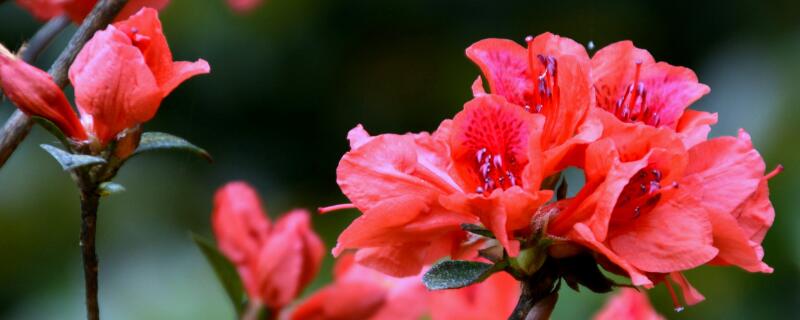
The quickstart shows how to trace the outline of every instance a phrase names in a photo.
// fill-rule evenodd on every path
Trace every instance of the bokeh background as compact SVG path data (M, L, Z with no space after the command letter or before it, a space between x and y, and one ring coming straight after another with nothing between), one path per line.
M294 207L314 208L345 201L335 182L335 167L347 147L346 132L360 122L372 133L433 130L442 119L453 116L470 97L469 86L479 72L464 56L465 47L488 36L522 40L527 35L550 31L587 43L592 40L597 47L628 38L660 60L692 68L713 91L693 107L721 113L712 135L732 135L742 126L751 132L770 169L781 162L787 170L769 183L778 218L765 241L766 261L776 269L774 275L750 274L734 268L704 267L687 275L708 300L679 314L671 312L671 303L663 286L650 291L657 309L672 319L800 319L800 184L800 86L800 2L636 1L375 1L271 0L248 14L234 14L222 0L173 0L161 17L176 59L191 60L201 57L211 62L212 74L191 79L165 100L156 118L144 126L146 130L172 132L208 149L216 159L212 166L187 154L159 153L137 158L124 168L117 180L129 190L102 201L98 231L102 314L109 319L231 319L232 310L212 272L188 236L190 231L208 236L212 194L219 185L241 178L257 186L273 218ZM79 319L83 317L83 292L78 243L78 195L68 175L37 145L55 140L38 127L0 172L0 319ZM0 8L0 42L15 49L42 24L8 0ZM585 319L601 306L604 295L564 290L554 319ZM357 213L339 212L313 218L329 249L338 234ZM35 64L46 70L74 30L71 26ZM310 290L329 281L332 258L327 256L325 266ZM7 102L0 104L0 119L5 119L14 108Z

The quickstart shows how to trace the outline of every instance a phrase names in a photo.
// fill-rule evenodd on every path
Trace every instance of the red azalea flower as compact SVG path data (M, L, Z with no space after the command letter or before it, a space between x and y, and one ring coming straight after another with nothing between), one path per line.
M511 102L530 112L544 115L545 121L542 136L542 148L544 152L544 171L546 177L568 165L579 165L582 160L581 147L597 138L601 132L599 124L585 117L591 105L590 60L583 46L570 39L547 33L526 39L527 49L510 40L500 39L485 39L474 44L466 50L467 56L480 67L489 85L491 93L503 96ZM485 94L479 77L473 85L475 97Z
M86 140L88 136L62 90L53 81L49 74L28 64L12 54L0 44L0 86L5 94L21 111L30 116L39 116L51 121L59 127L65 135L75 140Z
M303 210L295 210L285 215L272 226L264 213L259 198L253 189L244 182L232 182L219 189L215 196L212 223L219 248L237 268L249 298L264 304L273 310L278 310L287 305L302 292L319 270L324 253L323 243L311 228L309 213Z
M520 244L512 237L515 230L527 230L535 209L551 197L552 191L538 191L542 179L539 141L543 121L542 116L529 113L498 96L487 95L471 100L452 121L446 119L432 135L426 133L399 135L387 134L371 137L359 125L348 134L352 150L343 157L337 170L337 180L343 192L363 214L340 235L334 254L339 255L344 249L360 249L356 255L359 262L395 276L414 275L425 265L448 255L457 258L465 256L460 244L468 238L459 226L464 223L482 223L493 232L511 255L516 255Z
M31 12L34 17L40 20L48 20L62 14L66 13L75 23L80 24L91 11L98 1L96 0L17 0L17 4L22 7ZM116 19L117 21L125 19L145 7L154 8L161 11L169 2L169 0L130 0L120 12Z
M339 258L334 269L334 282L321 289L302 302L293 310L288 318L295 320L345 320L354 319L377 320L418 320L428 309L428 294L421 281L421 274L412 277L400 278L394 278L356 264L354 256L347 254Z
M482 282L478 284L459 289L430 292L430 298L431 320L498 320L507 319L508 315L512 313L520 294L520 287L519 282L507 273L503 272L494 274Z
M649 285L667 274L682 287L689 304L703 300L677 272L690 269L714 260L718 263L737 265L749 271L772 272L762 261L763 251L759 245L775 214L766 195L766 185L759 187L765 180L763 159L752 147L749 137L743 131L738 138L724 137L701 142L687 151L680 137L670 129L620 122L607 113L597 115L605 124L605 137L589 146L586 151L586 186L569 203L568 207L553 220L548 231L557 236L564 235L602 254L612 263L626 271L635 285Z
M630 288L623 288L621 291L610 299L608 301L601 311L595 315L594 320L661 320L665 319L653 308L646 294Z
M668 127L680 133L688 147L705 140L710 130L710 126L716 123L717 115L686 109L694 102L710 92L709 86L699 83L694 72L688 68L675 66L662 62L655 62L654 58L645 50L637 48L629 41L621 41L602 48L592 58L592 79L595 95L596 106L613 114L622 121L643 123L654 127Z
M150 120L155 114L163 98L182 82L195 75L208 73L210 69L207 62L201 59L195 62L172 62L172 56L162 30L157 11L149 8L144 8L128 19L109 26L105 30L97 32L79 53L69 71L69 77L75 89L76 102L85 126L105 145L123 130Z

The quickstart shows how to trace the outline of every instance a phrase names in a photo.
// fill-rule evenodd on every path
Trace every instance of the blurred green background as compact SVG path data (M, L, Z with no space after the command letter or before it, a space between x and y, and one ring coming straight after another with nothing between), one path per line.
M216 158L213 166L185 154L153 154L133 160L117 178L129 191L102 201L98 231L102 314L109 319L229 319L233 312L205 261L188 236L189 230L208 236L211 198L217 186L234 179L245 179L258 188L273 218L294 207L314 208L345 201L335 182L335 167L347 147L345 136L349 129L362 122L371 133L433 130L442 119L453 116L470 97L469 86L479 72L463 55L465 47L488 36L522 40L527 35L549 31L600 47L618 40L630 39L660 60L692 68L713 91L693 107L721 112L713 135L731 135L741 126L751 132L770 169L781 162L788 170L771 181L772 198L777 211L776 223L765 239L766 262L775 268L774 275L750 274L734 268L706 267L687 273L691 281L707 297L707 301L676 315L663 286L650 291L657 308L671 319L800 319L800 200L798 196L800 117L800 2L636 1L377 1L269 0L253 13L235 14L220 0L173 0L161 17L176 59L189 61L201 57L209 61L213 73L191 79L165 100L156 118L144 126L146 130L171 132L204 147ZM83 292L78 244L79 217L77 192L68 176L38 145L55 140L37 127L0 173L0 319L79 319L83 317ZM9 0L0 7L0 43L16 48L41 25ZM566 290L553 318L578 319L594 314L605 298L601 295ZM314 224L330 249L337 235L356 214L350 211L314 217ZM46 70L75 27L70 29L35 63ZM331 257L310 290L329 281ZM0 119L5 119L14 108L7 102L0 104Z

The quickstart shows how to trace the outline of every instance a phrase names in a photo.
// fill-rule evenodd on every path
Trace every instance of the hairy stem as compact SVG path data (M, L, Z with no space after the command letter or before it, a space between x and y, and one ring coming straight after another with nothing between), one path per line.
M81 185L81 219L80 244L82 252L85 286L85 292L87 319L94 320L99 319L98 286L98 261L95 247L97 214L99 203L99 194L97 190L97 183L89 182L85 185Z
M83 22L49 70L50 74L57 85L63 88L68 82L67 73L70 66L80 50L96 31L108 25L129 0L101 0ZM28 134L32 126L32 120L17 109L0 130L0 167L2 167L21 142ZM55 36L47 37L42 36L42 40L51 40ZM43 49L47 45L37 46ZM46 29L46 25L41 29ZM28 45L33 46L33 42Z

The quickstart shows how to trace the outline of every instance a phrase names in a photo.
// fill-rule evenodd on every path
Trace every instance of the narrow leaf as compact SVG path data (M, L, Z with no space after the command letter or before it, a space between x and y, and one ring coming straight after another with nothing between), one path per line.
M186 151L202 157L211 163L212 159L210 154L206 151L182 138L170 134L158 132L147 132L143 133L138 147L132 155L136 155L144 152L158 150L173 150Z
M245 302L242 282L234 266L222 253L217 250L216 246L206 239L196 234L192 233L192 239L204 255L209 263L212 267L216 275L226 292L238 316L241 316L245 309Z
M497 271L494 265L480 262L456 260L445 260L434 265L427 271L423 277L423 282L429 290L453 289L465 287L482 281L490 275Z
M491 238L495 238L495 237L491 231L481 226L473 224L466 224L466 223L461 225L462 230L471 233L485 237Z
M70 144L69 145L69 140L66 136L56 124L49 120L45 118L36 116L32 116L31 119L38 124L44 128L58 139L65 147L69 148Z
M39 145L58 161L62 168L66 171L89 165L105 163L105 159L93 156L76 154L72 154L58 148L45 144Z
M99 188L99 192L101 196L108 196L126 191L126 188L120 184L112 182L105 182L100 184Z

